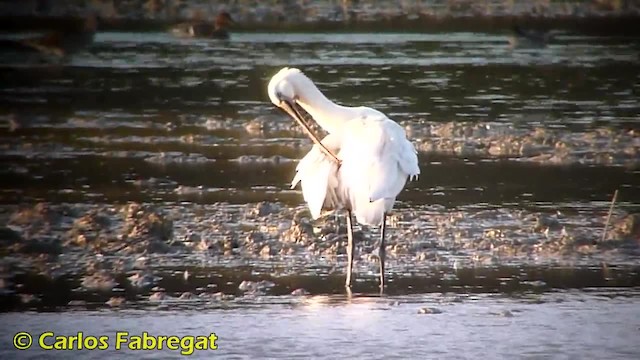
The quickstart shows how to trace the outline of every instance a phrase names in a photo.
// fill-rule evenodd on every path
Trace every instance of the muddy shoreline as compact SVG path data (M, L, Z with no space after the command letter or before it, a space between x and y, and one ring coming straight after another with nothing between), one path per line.
M163 201L94 204L50 201L30 203L4 196L0 211L0 247L3 283L1 301L4 311L33 309L46 310L132 306L225 306L266 296L343 293L346 237L343 218L327 215L314 222L296 190L285 196L293 202L269 201L231 203L205 198L209 189L186 186L166 179L144 178L131 183L141 191L163 189L176 197L165 195ZM391 218L387 248L391 282L388 293L437 292L492 292L525 293L560 288L640 286L640 240L640 219L629 193L624 193L623 205L615 210L606 238L602 240L607 208L570 211L513 206L470 208L436 205L416 208L400 203ZM529 163L534 167L615 167L638 168L638 131L601 126L576 132L550 128L517 128L501 123L456 122L440 123L414 121L403 124L422 156L430 157L429 171L436 171L438 163L479 161ZM257 155L208 162L208 156L176 152L143 160L153 166L195 169L230 161L241 167L265 167L270 173L283 164L293 168L298 155L272 157ZM249 122L212 121L205 124L207 130L244 133L258 139L276 137L287 131L303 139L303 134L287 120L285 116L261 116ZM377 229L358 227L356 232L357 292L376 292ZM38 146L21 141L5 148L4 155L23 153L16 146L23 146L31 157L39 153ZM463 203L481 201L468 194ZM410 202L412 188L403 195ZM474 186L482 186L477 174ZM206 139L197 139L198 145L207 143ZM539 186L527 189L535 193ZM112 158L113 150L104 154Z
M150 204L100 205L43 203L2 207L2 221L8 225L2 228L2 307L4 311L31 309L63 309L67 307L110 307L152 305L173 302L192 304L196 302L244 301L263 296L341 293L345 258L344 224L332 214L312 222L305 207L288 207L280 203L262 202L257 204L235 205L226 204L157 206ZM554 288L576 288L596 286L640 286L640 274L636 261L640 255L640 216L616 214L605 241L588 225L573 226L578 220L572 216L559 217L501 209L476 212L408 211L396 212L390 219L390 234L387 248L391 273L389 292L488 292L499 291L523 293ZM376 230L358 226L356 233L356 292L374 292L376 285ZM505 218L492 227L482 226L483 218Z
M631 125L615 127L597 125L574 131L568 131L564 125L553 128L548 126L533 128L529 126L519 128L506 123L469 121L435 122L413 116L411 120L404 120L402 115L394 118L402 125L419 153L449 156L457 158L490 159L506 159L516 161L555 166L578 165L623 166L632 169L640 167L640 132ZM224 122L207 124L207 129L219 129L245 131L248 135L257 137L270 136L286 131L290 131L304 138L305 133L297 127L292 127L287 117L265 116L243 123ZM293 159L282 159L282 161L293 161Z

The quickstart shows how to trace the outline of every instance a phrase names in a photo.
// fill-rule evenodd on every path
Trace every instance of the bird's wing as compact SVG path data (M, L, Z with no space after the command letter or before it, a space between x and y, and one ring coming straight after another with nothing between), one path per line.
M388 206L383 204L392 203L405 184L408 176L416 176L419 172L416 152L412 145L407 139L403 128L393 121L378 112L373 112L364 117L352 120L346 123L343 132L340 156L343 160L340 172L340 178L342 187L347 189L352 207L362 223L376 223L384 211L388 211ZM381 199L390 200L382 203L376 202Z
M321 215L322 209L326 201L335 202L335 190L338 185L337 173L338 165L335 161L323 153L318 145L314 145L307 155L301 159L296 169L296 174L292 182L292 189L300 182L304 199L307 203L312 216L315 219ZM335 134L328 134L321 142L331 151L335 153L339 152L339 137Z

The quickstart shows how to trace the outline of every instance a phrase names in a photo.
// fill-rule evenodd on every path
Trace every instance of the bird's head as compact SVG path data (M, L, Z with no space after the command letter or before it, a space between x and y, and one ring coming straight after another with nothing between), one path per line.
M319 92L311 80L298 69L285 67L273 76L270 81L267 88L269 98L274 105L289 114L303 129L306 133L322 150L327 155L339 164L340 160L332 153L323 146L300 112L303 107L300 102L304 103L310 89Z
M295 120L308 130L308 126L304 121L302 115L300 114L297 102L299 99L298 93L300 89L304 87L304 80L311 81L298 69L285 67L273 76L268 85L268 94L270 99L273 104L287 113Z
M272 103L278 107L284 109L284 106L292 107L297 99L296 91L297 93L297 80L300 76L304 76L299 69L285 67L273 76L268 85L268 94Z

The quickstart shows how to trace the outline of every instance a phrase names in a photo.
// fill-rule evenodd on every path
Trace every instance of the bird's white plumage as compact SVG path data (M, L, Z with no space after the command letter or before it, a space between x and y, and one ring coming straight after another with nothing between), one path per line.
M386 212L391 210L397 196L406 184L407 178L414 178L420 173L416 150L406 137L404 129L381 112L367 107L348 107L338 105L327 99L307 77L299 69L284 68L273 77L268 86L269 97L277 106L283 97L294 101L306 110L329 134L322 140L323 144L341 160L340 165L322 153L317 145L301 160L296 170L296 174L291 187L301 184L303 195L314 218L320 217L323 208L330 210L344 208L352 210L359 223L370 225L380 225Z
M314 145L310 152L300 161L296 169L296 174L290 187L295 188L300 181L303 192L303 197L307 204L314 219L320 217L323 208L332 209L340 209L343 205L338 198L339 179L338 178L338 168L337 164L323 153L317 145ZM335 153L339 152L339 137L329 134L321 141L327 148Z

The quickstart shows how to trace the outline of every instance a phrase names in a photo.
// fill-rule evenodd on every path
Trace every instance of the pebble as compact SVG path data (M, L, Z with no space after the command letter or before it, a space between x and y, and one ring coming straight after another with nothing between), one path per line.
M310 294L308 291L303 288L300 288L293 290L290 295L293 296L305 296Z
M127 278L132 287L139 289L149 288L154 286L159 279L152 275L148 273L137 272Z
M272 281L263 280L258 282L246 280L243 280L238 287L239 290L246 292L261 292L266 291L270 289L276 285Z
M511 311L507 310L505 310L501 312L500 313L501 316L511 318L509 317L514 317L514 315Z
M125 298L123 297L111 297L105 304L111 307L121 307L125 302Z
M73 301L69 301L67 305L71 307L83 307L87 305L87 302L83 300L71 300Z
M92 291L105 291L103 292L111 291L117 284L114 278L110 275L106 273L95 273L97 274L90 275L83 277L81 285L86 289Z
M442 313L442 311L436 308L425 307L418 309L418 314L438 314Z
M155 292L149 296L149 301L154 302L159 302L168 299L168 296L163 292Z
M20 302L23 304L33 304L38 303L42 300L40 298L35 295L31 294L19 294Z
M195 298L195 295L190 292L185 292L181 294L179 298L181 300L190 300Z

